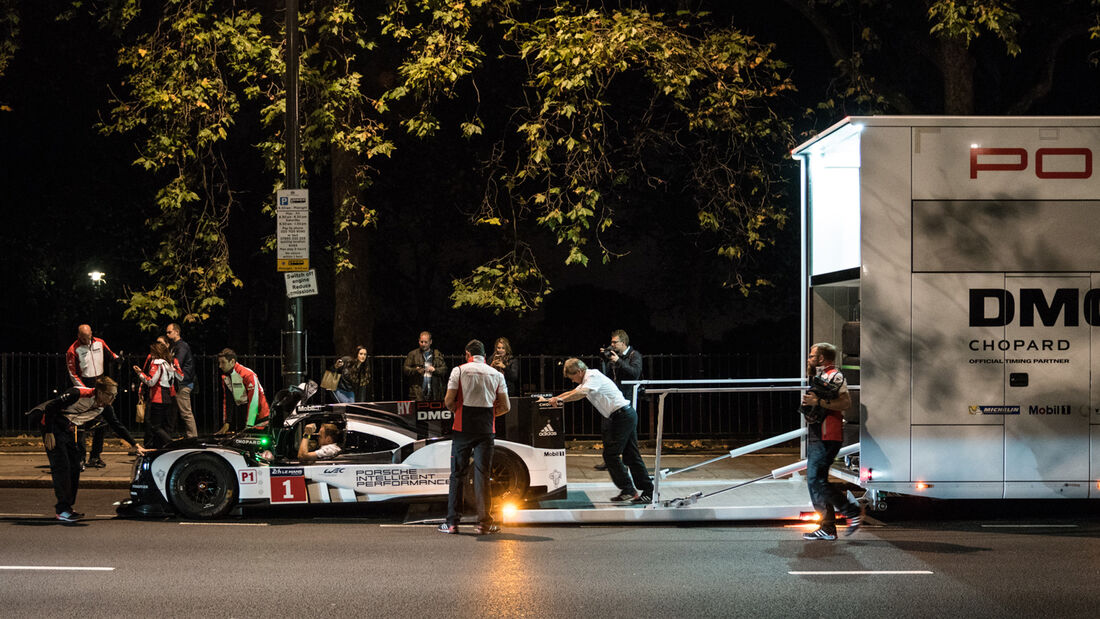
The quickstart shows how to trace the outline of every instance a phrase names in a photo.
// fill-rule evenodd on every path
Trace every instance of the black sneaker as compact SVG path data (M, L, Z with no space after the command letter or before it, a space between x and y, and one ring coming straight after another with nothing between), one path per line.
M75 510L69 512L74 518L78 519L82 519L85 517L85 513L76 511Z
M593 467L593 468L598 471L606 471L607 469L607 464L602 462L597 464Z
M865 508L861 506L858 513L856 515L848 517L848 522L847 527L844 532L845 537L850 536L859 530L865 517Z
M804 533L802 536L804 540L813 541L833 541L837 539L836 534L827 532L820 528L812 532Z
M499 526L495 524L488 525L477 525L475 529L475 535L481 535L498 534L501 530Z
M87 463L87 467L98 468L105 468L106 466L105 462L101 458L95 457L97 458L91 458Z
M630 502L638 498L638 493L634 491L627 491L623 490L620 494L610 498L610 502Z
M438 532L449 534L458 534L458 527L455 525L450 525L446 523L442 523L437 529Z
M80 518L71 511L63 511L63 512L56 514L56 520L67 523L77 522Z
M653 498L651 492L644 492L630 502L636 504L650 504L653 502Z

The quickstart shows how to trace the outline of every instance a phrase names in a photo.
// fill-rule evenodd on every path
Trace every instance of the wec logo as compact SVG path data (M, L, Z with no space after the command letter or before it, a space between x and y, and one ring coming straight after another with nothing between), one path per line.
M1034 153L1034 174L1038 179L1089 179L1092 174L1092 151L1088 148L1039 148ZM998 171L1025 171L1029 166L1029 154L1025 148L990 148L970 147L970 179L977 179L979 172ZM1051 165L1066 169L1048 170Z

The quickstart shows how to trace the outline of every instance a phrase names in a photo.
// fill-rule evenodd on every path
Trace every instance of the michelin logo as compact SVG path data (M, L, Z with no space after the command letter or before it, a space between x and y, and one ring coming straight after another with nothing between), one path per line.
M987 406L971 405L968 412L973 415L981 414L984 415L1020 415L1020 406L1016 405L1012 406L1001 405L997 406Z
M538 435L541 437L557 436L558 433L554 430L549 421L544 428L539 431Z

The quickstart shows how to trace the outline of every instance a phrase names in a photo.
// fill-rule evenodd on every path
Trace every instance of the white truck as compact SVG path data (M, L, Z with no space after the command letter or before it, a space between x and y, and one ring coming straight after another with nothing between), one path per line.
M1100 322L1100 173L1092 156L1100 150L1100 117L874 117L849 117L792 151L802 166L804 350L815 341L840 344L846 375L860 383L857 409L860 481L874 503L888 492L944 498L1100 498Z

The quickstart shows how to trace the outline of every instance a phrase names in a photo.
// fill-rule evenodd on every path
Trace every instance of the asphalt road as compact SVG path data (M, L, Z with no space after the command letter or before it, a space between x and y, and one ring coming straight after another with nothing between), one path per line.
M82 490L78 505L90 518L74 526L55 523L49 489L0 489L0 615L7 617L192 616L233 617L319 616L394 617L856 617L1096 617L1100 608L1100 523L1093 508L1005 515L995 507L937 520L925 515L869 527L836 542L802 542L799 528L781 523L680 526L509 527L499 536L441 535L428 526L404 526L398 510L369 508L332 515L326 512L257 512L211 525L174 520L139 521L114 519L112 502L126 496L119 490Z

